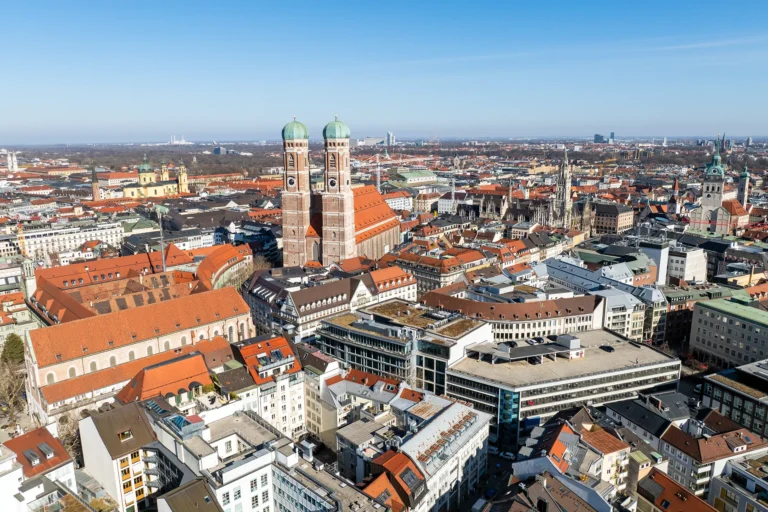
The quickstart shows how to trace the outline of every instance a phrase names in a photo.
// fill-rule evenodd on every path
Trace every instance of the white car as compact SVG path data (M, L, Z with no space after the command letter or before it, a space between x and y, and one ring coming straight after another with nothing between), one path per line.
M499 453L499 449L497 447L493 446L488 446L487 450L489 454L493 455L497 455Z
M501 452L499 455L501 458L514 461L516 457L515 454L514 454L510 452Z

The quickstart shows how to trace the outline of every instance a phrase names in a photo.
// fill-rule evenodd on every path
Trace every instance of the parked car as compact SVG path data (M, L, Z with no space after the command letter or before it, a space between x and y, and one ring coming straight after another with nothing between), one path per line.
M609 346L600 346L600 350L601 349L609 353L611 353L615 352L615 349L613 347Z
M515 454L514 454L510 452L503 452L498 455L501 457L501 458L514 461L516 457Z
M493 446L488 446L487 452L492 455L497 455L499 454L499 450L497 447Z

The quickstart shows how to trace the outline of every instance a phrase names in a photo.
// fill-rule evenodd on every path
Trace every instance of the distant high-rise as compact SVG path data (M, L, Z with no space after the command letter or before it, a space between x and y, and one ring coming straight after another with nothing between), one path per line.
M605 143L606 141L605 137L603 135L599 134L595 134L593 139L594 143Z
M667 147L667 137L664 137L662 144L663 147Z
M747 138L746 143L746 147L751 147L753 144L753 139L751 136Z
M396 138L392 131L387 131L385 144L388 146L394 146L396 142Z

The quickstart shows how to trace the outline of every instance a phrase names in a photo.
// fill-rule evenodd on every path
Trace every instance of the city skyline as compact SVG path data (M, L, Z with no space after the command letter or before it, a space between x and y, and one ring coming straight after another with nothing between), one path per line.
M218 16L194 1L181 4L114 6L46 6L45 17L21 4L8 6L6 38L14 42L3 64L15 79L4 81L4 118L11 121L0 124L0 145L164 141L183 131L187 140L279 140L279 128L295 115L308 126L312 140L319 140L321 127L336 114L352 127L354 137L376 136L392 131L400 138L447 138L582 137L614 131L621 136L693 136L721 132L757 137L767 135L762 123L767 110L758 99L767 74L768 39L759 23L768 8L760 4L741 3L740 10L751 13L740 20L738 30L720 26L719 5L711 2L634 7L609 4L582 8L564 3L538 7L478 6L467 12L465 4L409 5L406 12L396 1L383 10L342 3L335 9L297 3L292 10L276 5L232 4Z

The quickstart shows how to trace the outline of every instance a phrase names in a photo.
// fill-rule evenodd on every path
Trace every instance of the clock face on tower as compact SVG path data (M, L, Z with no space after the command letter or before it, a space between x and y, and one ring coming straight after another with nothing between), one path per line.
M292 188L295 187L296 183L296 179L293 177L289 177L287 181L288 186Z
M335 189L337 185L337 180L333 178L331 178L328 183L329 183L329 187L332 189Z

